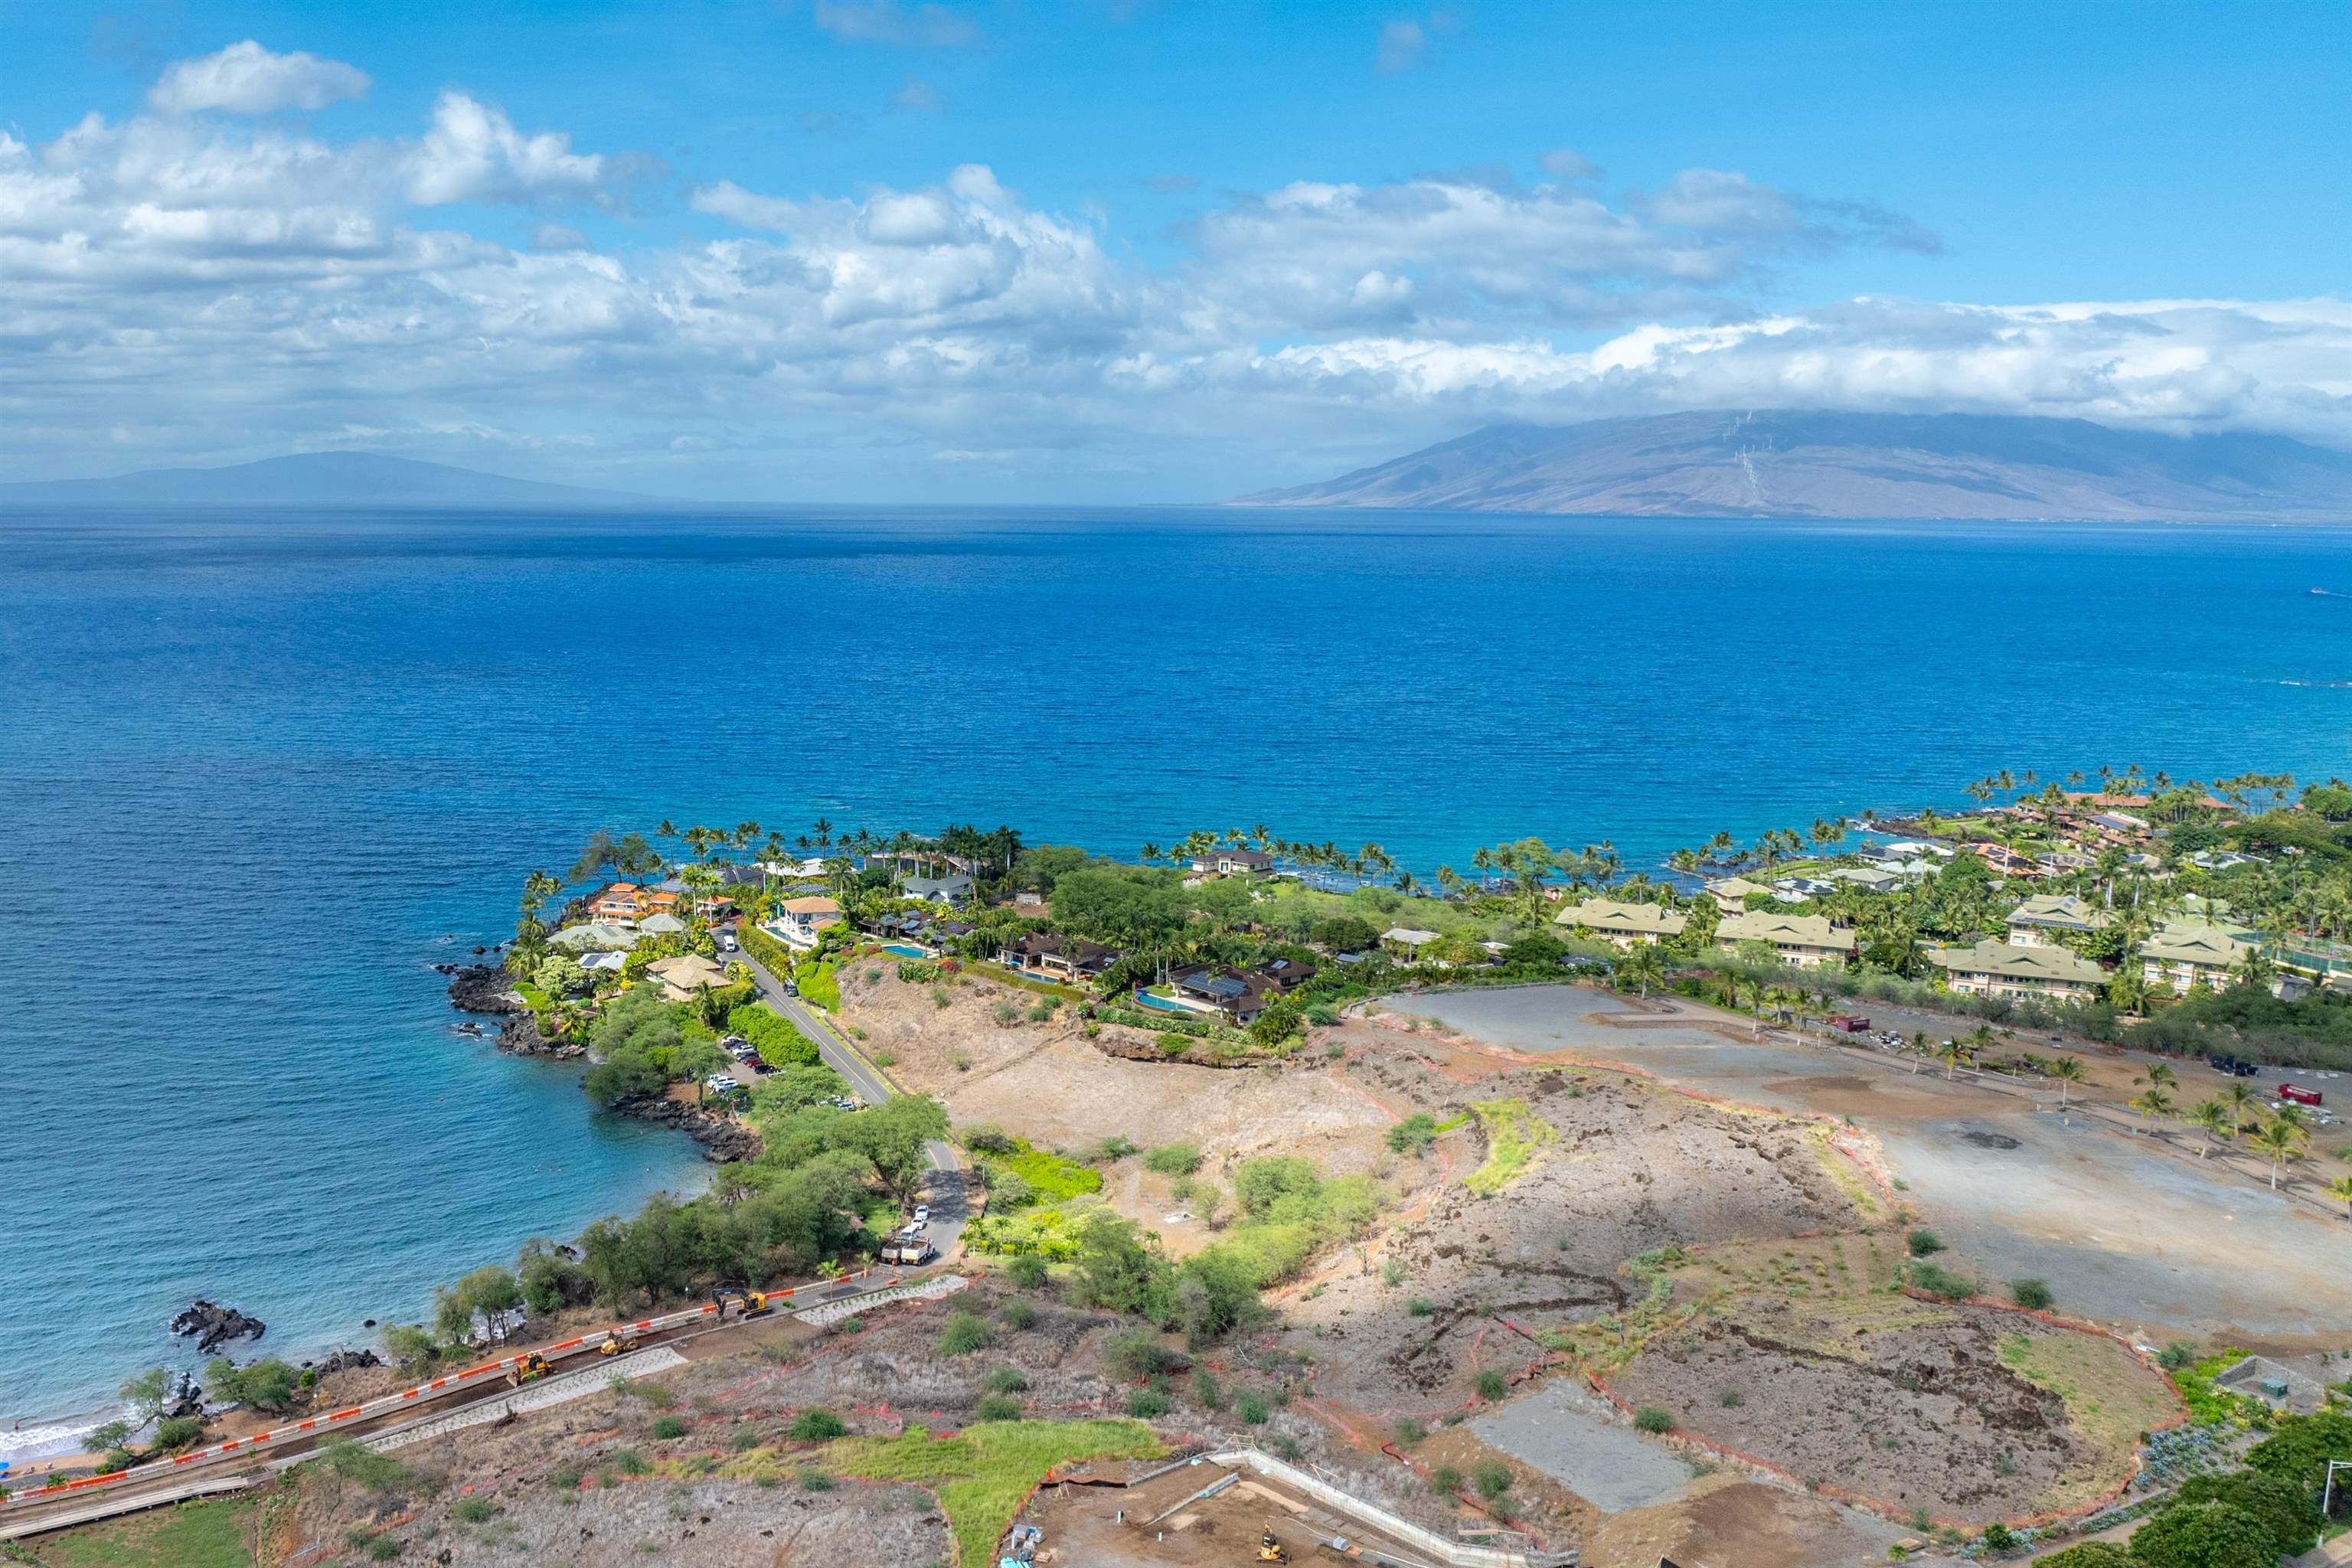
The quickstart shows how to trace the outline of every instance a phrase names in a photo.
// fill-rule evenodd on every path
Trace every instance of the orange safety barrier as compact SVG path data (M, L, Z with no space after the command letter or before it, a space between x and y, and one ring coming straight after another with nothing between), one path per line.
M409 1403L479 1376L521 1363L529 1352L518 1352L436 1378L427 1383L281 1427L173 1456L170 1464L174 1468L257 1448L332 1424L401 1408ZM136 1478L136 1472L121 1471L26 1489L0 1500L0 1510L36 1499ZM644 1332L687 1325L721 1313L718 1303L704 1303L691 1309L637 1321L629 1326L631 1332ZM602 1340L593 1332L546 1346L537 1353L551 1357L564 1355ZM878 1273L871 1267L827 1283L845 1286ZM789 1301L803 1287L790 1287L768 1293L772 1302ZM903 1282L905 1275L894 1269L874 1289L887 1289Z

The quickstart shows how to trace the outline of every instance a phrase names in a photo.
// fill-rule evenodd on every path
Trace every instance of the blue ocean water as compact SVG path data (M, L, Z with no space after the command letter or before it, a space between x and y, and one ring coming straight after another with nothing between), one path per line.
M590 829L690 821L933 828L952 817L1129 853L1145 839L1264 822L1286 837L1377 842L1421 870L1505 837L1615 840L1635 861L1682 842L1937 798L1987 771L2136 763L2181 774L2341 770L2352 712L2352 603L2311 589L2352 590L2352 531L1759 523L1159 510L737 513L656 518L26 515L0 519L0 861L9 914L0 1004L0 1426L94 1410L126 1373L174 1355L163 1321L196 1292L263 1315L280 1352L362 1339L360 1320L415 1317L436 1282L702 1174L684 1142L589 1111L568 1068L509 1059L456 1034L431 964L508 930L521 874L566 865Z

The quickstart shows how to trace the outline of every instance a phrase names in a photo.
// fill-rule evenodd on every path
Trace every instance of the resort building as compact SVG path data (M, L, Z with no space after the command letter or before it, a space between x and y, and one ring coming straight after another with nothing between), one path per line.
M1009 968L1072 984L1084 984L1097 979L1122 956L1117 950L1087 941L1050 932L1031 932L1002 949L998 957Z
M1972 947L1932 950L1927 960L1947 972L1949 989L1961 994L2076 1001L2095 1000L2107 977L2098 965L2060 946L2017 946L1987 939Z
M1717 929L1717 943L1729 951L1752 941L1769 945L1784 963L1802 967L1814 967L1830 961L1844 962L1853 954L1856 940L1853 930L1835 927L1827 917L1743 911L1724 916Z
M788 945L803 952L814 948L823 930L839 922L842 917L839 903L829 896L809 896L786 900L780 907L777 916L764 927Z
M2145 980L2151 985L2162 984L2183 995L2200 983L2216 990L2236 983L2238 965L2254 946L2223 927L2199 921L2166 921L2138 950Z
M1758 894L1771 895L1772 889L1766 886L1738 876L1708 880L1705 885L1705 890L1714 899L1721 911L1727 914L1745 910L1747 897Z
M2105 928L2111 918L2103 910L2073 895L2034 895L2022 901L2007 918L2010 944L2016 946L2058 946L2061 934L2087 934Z
M1654 904L1630 903L1597 898L1563 908L1555 918L1556 924L1590 931L1621 948L1654 943L1664 938L1680 935L1688 924L1686 915Z
M655 962L646 966L646 973L659 983L667 1000L680 1002L691 1000L699 991L721 989L730 984L726 972L712 961L698 954L689 953Z

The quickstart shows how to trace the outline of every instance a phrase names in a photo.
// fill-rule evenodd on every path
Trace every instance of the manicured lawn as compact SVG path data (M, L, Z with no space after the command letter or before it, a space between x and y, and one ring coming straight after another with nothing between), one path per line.
M911 1427L897 1438L844 1438L824 1450L824 1467L869 1479L906 1481L926 1486L939 1497L957 1542L961 1568L991 1568L998 1544L1024 1500L1043 1478L1057 1466L1083 1458L1151 1458L1165 1452L1157 1436L1142 1422L1102 1419L1074 1422L1021 1421L978 1425L951 1438L934 1439L921 1427Z
M190 1502L40 1538L34 1560L47 1568L253 1568L255 1560L247 1546L254 1504L246 1498Z

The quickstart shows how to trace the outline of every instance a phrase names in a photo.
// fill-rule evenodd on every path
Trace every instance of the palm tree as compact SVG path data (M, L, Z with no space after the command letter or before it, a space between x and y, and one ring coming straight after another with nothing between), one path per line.
M1161 847L1157 842L1147 841L1140 847L1139 852L1139 859L1146 865L1156 863L1161 857Z
M656 836L666 838L676 837L678 831L672 820L666 817L656 827Z
M1663 986L1665 979L1664 957L1659 949L1653 943L1641 943L1630 951L1615 968L1622 978L1634 984L1644 1000L1653 985Z
M2151 1088L2129 1102L2130 1108L2141 1113L2145 1124L2151 1125L2157 1119L2168 1116L2173 1110L2174 1101L2160 1090Z
M1946 1063L1948 1081L1955 1079L1957 1068L1963 1052L1962 1043L1954 1038L1946 1038L1937 1049L1937 1055Z
M2081 1058L2072 1056L2061 1056L2050 1062L2047 1068L2048 1076L2057 1080L2060 1088L2062 1112L2066 1106L2068 1086L2084 1082L2088 1077L2087 1068Z
M2252 1135L2250 1142L2256 1150L2269 1157L2272 1164L2271 1188L2277 1190L2281 1173L2287 1162L2301 1157L2309 1139L2309 1132L2297 1122L2280 1115L2265 1122Z
M2189 1110L2184 1118L2188 1122L2206 1133L2206 1140L2198 1146L2200 1160L2206 1158L2215 1140L2225 1141L2233 1136L2236 1130L2234 1116L2227 1103L2219 1097L2210 1097Z
M2352 1174L2331 1178L2322 1188L2326 1194L2346 1204L2348 1218L2352 1218Z
M813 828L818 847L822 849L831 847L834 824L828 819L821 816L813 825Z
M2179 1086L2177 1073L2168 1064L2158 1063L2150 1067L2146 1076L2146 1081L2150 1087L2165 1089L2175 1089Z

